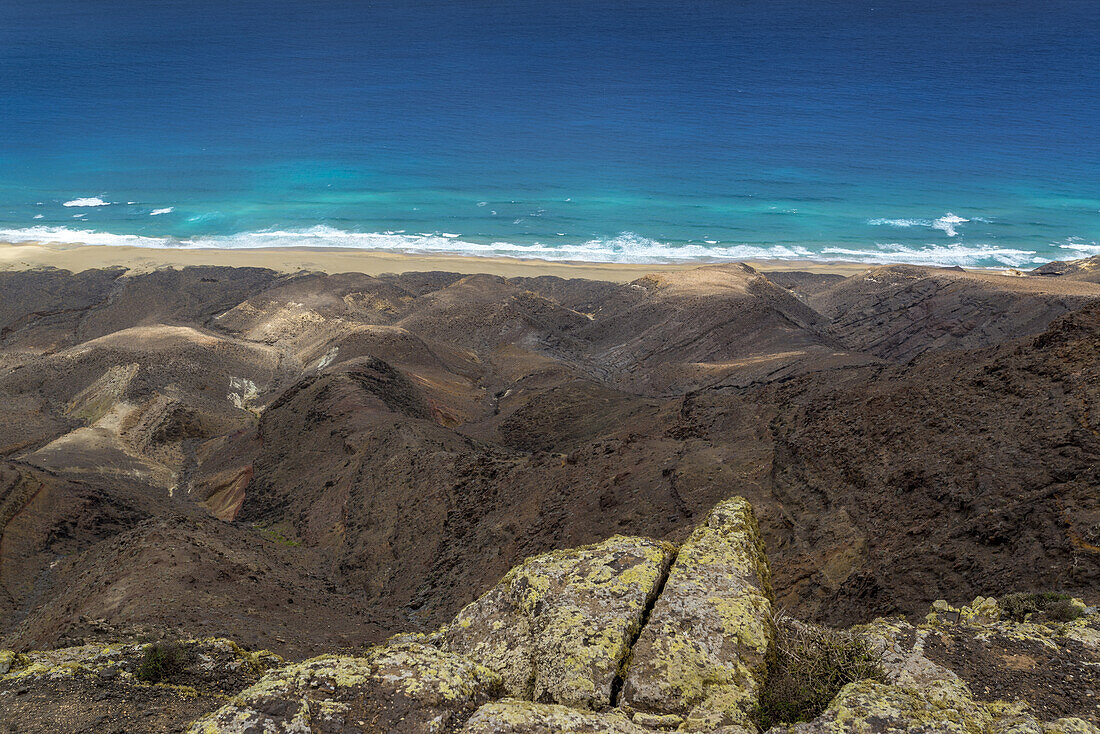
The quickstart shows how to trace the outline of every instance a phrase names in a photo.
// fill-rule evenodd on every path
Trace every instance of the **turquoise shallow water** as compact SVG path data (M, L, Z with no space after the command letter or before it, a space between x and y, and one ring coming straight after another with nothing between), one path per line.
M0 240L74 241L193 247L329 246L608 261L665 261L760 257L1021 266L1100 253L1100 21L1092 2L894 2L447 2L158 2L45 0L0 4Z

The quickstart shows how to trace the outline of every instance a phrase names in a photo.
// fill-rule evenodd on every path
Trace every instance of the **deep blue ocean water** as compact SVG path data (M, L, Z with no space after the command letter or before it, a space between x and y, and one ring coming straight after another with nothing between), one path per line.
M302 244L616 261L789 257L1018 267L1100 252L1100 6L1092 0L966 1L767 0L656 3L642 0L291 2L283 0L0 0L0 239L229 247Z

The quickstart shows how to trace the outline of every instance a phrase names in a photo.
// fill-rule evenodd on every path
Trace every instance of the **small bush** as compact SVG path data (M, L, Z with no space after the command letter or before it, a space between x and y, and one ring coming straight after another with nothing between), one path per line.
M259 533L264 538L277 544L289 547L299 547L301 543L288 537L282 532L278 526L266 527L258 524L252 525Z
M1004 617L1016 622L1024 622L1032 615L1043 621L1069 622L1081 615L1081 609L1072 602L1072 597L1066 594L1050 592L1039 593L1015 593L1004 596L998 600Z
M179 678L186 668L190 657L189 649L177 643L154 643L147 646L142 659L134 675L139 680L150 683L154 683L172 681Z
M767 678L754 719L762 732L775 725L808 721L819 715L846 684L863 679L886 680L879 654L866 642L850 633L802 623L785 616L776 616L775 621L777 634Z
M1047 620L1057 622L1069 622L1074 620L1083 615L1084 611L1081 607L1069 600L1063 600L1054 603L1047 607L1043 614Z

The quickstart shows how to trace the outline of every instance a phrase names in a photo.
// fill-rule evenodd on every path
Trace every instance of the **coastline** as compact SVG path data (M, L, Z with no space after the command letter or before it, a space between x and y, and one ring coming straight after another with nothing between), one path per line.
M481 273L509 277L550 275L565 278L582 278L615 282L628 282L651 272L688 270L712 263L708 261L676 263L609 263L453 255L413 254L345 248L315 248L301 247L244 249L154 248L112 245L21 243L16 244L0 242L0 271L54 268L78 272L95 268L122 267L138 273L166 267L181 267L203 265L266 268L280 272L317 271L329 273L358 272L370 275L423 271L446 271L467 274ZM848 276L866 271L876 265L864 263L793 260L745 260L746 264L763 271L799 271Z

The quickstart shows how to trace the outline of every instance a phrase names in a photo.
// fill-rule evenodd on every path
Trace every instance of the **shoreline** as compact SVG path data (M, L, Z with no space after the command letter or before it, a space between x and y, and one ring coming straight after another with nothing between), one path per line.
M369 275L423 271L446 271L467 274L481 273L509 277L551 275L566 278L580 278L618 282L628 282L648 273L687 270L728 261L696 261L676 263L606 263L442 254L418 254L348 248L289 247L244 249L156 248L116 245L98 245L0 242L0 271L10 271L54 268L78 272L91 269L121 267L137 273L168 267L206 266L260 267L286 273L308 270L330 273L357 272ZM887 264L799 260L739 260L761 271L797 271L850 276ZM1006 275L1005 270L973 268L967 271Z
M356 272L372 275L424 271L446 271L467 274L487 274L508 277L551 275L567 278L582 278L626 283L648 273L687 270L728 261L695 261L679 263L607 263L443 254L422 254L348 248L287 247L242 249L192 248L159 248L116 245L98 245L0 242L0 271L55 268L79 272L85 270L120 266L134 272L145 272L163 267L210 266L259 267L287 273L309 270L329 273ZM803 271L849 276L877 266L872 263L822 262L800 260L739 260L763 271Z

